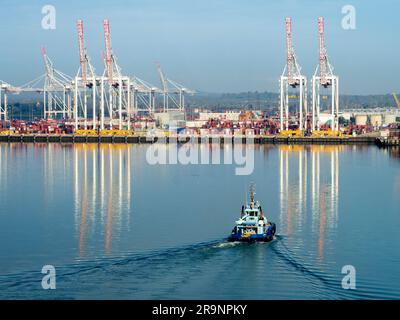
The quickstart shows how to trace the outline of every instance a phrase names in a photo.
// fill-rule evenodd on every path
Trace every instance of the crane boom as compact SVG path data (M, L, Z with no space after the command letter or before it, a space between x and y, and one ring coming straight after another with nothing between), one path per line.
M294 83L293 75L294 73L294 58L292 42L292 22L290 17L285 18L286 32L286 36L287 56L287 71L289 85Z
M167 82L165 77L162 71L161 66L158 62L156 65L157 66L157 70L159 74L161 83L163 87L163 91L166 93L168 89L167 86Z
M320 83L324 86L328 84L328 81L326 77L327 73L327 60L325 43L324 26L324 18L319 16L318 21L319 45L319 49L320 57L319 56L320 64Z
M45 66L45 68L47 76L52 77L53 75L53 67L51 62L48 58L47 56L45 47L42 47L41 50L42 55Z
M113 61L111 45L111 41L110 28L109 22L106 18L103 22L104 33L105 41L105 60L107 71L108 80L111 84L113 81Z
M79 53L81 69L82 82L86 85L87 77L87 60L84 43L84 36L83 21L78 19L77 24L78 37Z

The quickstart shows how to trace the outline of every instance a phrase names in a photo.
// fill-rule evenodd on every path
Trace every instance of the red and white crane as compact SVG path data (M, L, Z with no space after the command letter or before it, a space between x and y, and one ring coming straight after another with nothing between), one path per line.
M287 57L287 74L289 85L295 87L299 84L299 80L294 77L298 76L300 73L300 68L297 63L296 58L294 53L292 35L292 21L290 17L285 18L286 33L286 37Z
M324 18L319 16L318 21L319 51L319 63L312 78L312 130L320 130L321 123L320 122L320 114L321 88L330 89L331 104L330 108L331 130L336 131L339 129L338 123L339 103L339 77L333 73L333 67L329 62L325 42L325 33Z
M307 77L301 74L301 68L296 59L293 47L292 32L292 19L288 16L285 20L286 36L287 62L283 72L280 78L280 130L284 131L289 129L289 86L293 89L297 89L299 94L298 107L299 118L298 119L298 130L305 130L305 125L304 116L307 115Z
M101 129L104 129L105 123L105 110L107 106L108 111L110 128L112 129L113 127L114 114L116 114L118 121L118 128L123 130L123 118L127 116L127 127L130 128L131 102L132 81L130 77L122 75L121 68L118 66L115 55L113 53L111 43L111 34L109 21L106 18L103 22L104 37L105 43L105 50L104 59L105 69L102 77L101 78L101 93L100 95L101 99L100 104L101 102L100 110L101 108L100 125Z
M324 21L323 17L319 17L318 20L319 45L319 57L320 77L320 83L325 86L329 83L326 77L327 69L327 59L325 43L324 26Z
M110 84L113 84L113 63L114 65L113 56L111 45L111 39L110 26L109 22L106 18L103 22L103 26L105 43L105 57L104 55L108 80Z
M75 129L78 129L79 125L79 109L82 109L83 125L84 129L88 129L88 120L87 105L88 95L87 89L91 90L92 106L92 128L96 130L97 126L96 92L97 86L97 81L94 68L91 63L85 47L84 28L83 20L78 20L76 26L77 26L78 42L80 67L74 81L74 111ZM79 104L81 104L82 108L79 108Z
M85 45L84 40L84 34L83 23L82 19L77 21L78 41L79 52L80 64L80 68L82 81L85 85L86 84L87 78L87 66L88 62L87 58Z
M0 119L7 119L7 93L34 92L43 93L44 109L44 119L61 117L74 120L75 129L81 128L88 129L91 125L91 119L93 124L93 129L113 128L114 121L118 121L118 129L130 128L130 120L132 115L142 111L150 115L154 113L157 95L164 94L164 110L184 110L185 100L185 94L195 92L168 78L162 73L160 65L158 68L163 88L162 90L135 76L130 77L123 75L112 50L110 24L108 20L103 20L103 26L105 46L105 51L103 56L104 68L102 75L96 76L94 68L91 63L85 47L85 39L84 24L82 20L78 20L76 24L78 41L79 57L79 69L74 79L56 69L43 47L42 56L46 73L22 86L16 87L0 80ZM88 116L88 103L92 102L93 117ZM98 114L100 119L98 124Z

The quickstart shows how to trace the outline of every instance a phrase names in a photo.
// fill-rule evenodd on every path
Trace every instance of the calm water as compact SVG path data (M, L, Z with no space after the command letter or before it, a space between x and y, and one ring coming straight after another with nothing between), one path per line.
M0 144L0 298L71 298L186 299L190 298L233 299L273 299L400 298L400 156L372 146L255 146L255 171L250 176L235 176L234 165L149 165L146 160L147 145L112 145ZM224 239L230 232L244 202L245 189L252 180L257 184L256 198L260 200L268 217L277 224L279 236L269 244L228 244ZM55 265L57 272L57 290L41 290L42 265ZM343 265L353 265L356 269L356 290L344 290L341 286Z

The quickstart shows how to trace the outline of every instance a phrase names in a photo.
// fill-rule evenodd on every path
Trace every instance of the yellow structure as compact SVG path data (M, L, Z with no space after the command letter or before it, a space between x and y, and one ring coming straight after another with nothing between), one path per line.
M298 129L294 130L282 130L279 135L285 137L301 137L303 135L302 130Z
M97 130L89 129L79 129L75 131L75 135L85 136L89 136L98 135Z
M132 130L108 129L104 129L99 131L91 129L85 129L87 130L81 129L79 129L75 131L75 135L84 136L95 136L99 135L104 136L130 136L135 134Z
M0 131L0 135L12 135L13 133L13 131L11 130L3 130L5 131Z
M314 130L312 133L312 137L342 137L343 135L343 133L339 130L333 130L329 129L327 130Z
M104 130L100 130L100 135L105 136L129 136L134 134L135 133L131 130L115 129L102 129Z

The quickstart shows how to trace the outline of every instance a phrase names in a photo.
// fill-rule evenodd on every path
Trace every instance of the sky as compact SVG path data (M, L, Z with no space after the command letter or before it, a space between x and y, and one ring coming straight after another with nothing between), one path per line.
M341 94L381 94L399 91L400 45L398 38L399 27L400 1L396 0L367 1L359 0L205 0L99 0L95 1L57 0L36 1L32 0L1 0L0 18L1 40L0 79L14 85L21 85L45 73L39 48L44 46L56 69L74 77L79 67L79 58L76 25L77 18L84 21L87 52L98 73L104 72L100 54L104 48L103 19L109 18L113 51L123 72L128 75L134 75L155 85L161 86L155 65L158 61L168 77L194 90L212 92L279 91L278 81L286 62L285 17L292 17L294 51L305 75L310 79L318 63L318 44L317 21L318 15L325 18L326 45L329 58L335 72L340 78ZM56 10L56 28L48 30L42 28L42 8L46 5L53 5ZM345 4L355 7L356 28L348 31L342 27L342 8Z

